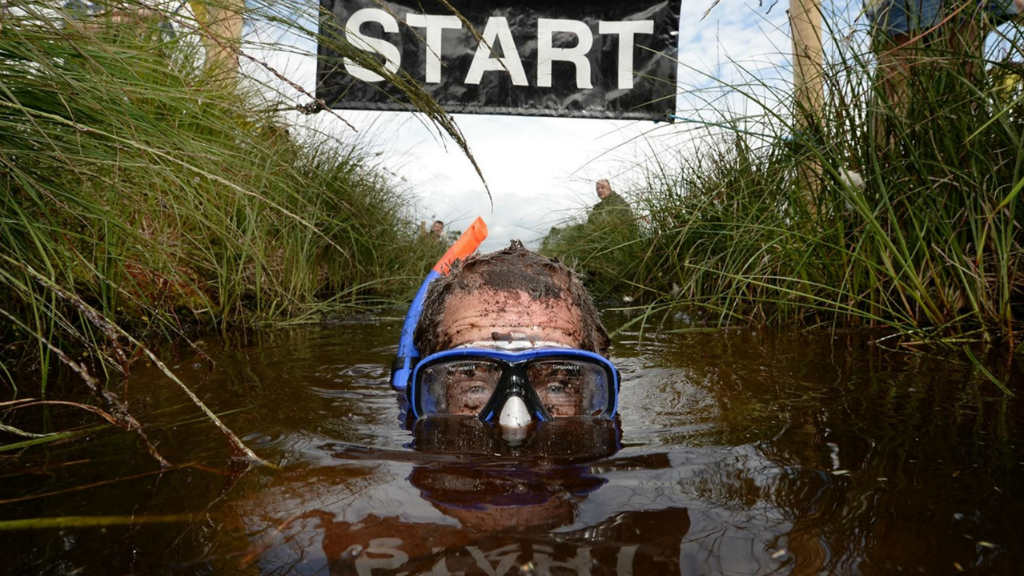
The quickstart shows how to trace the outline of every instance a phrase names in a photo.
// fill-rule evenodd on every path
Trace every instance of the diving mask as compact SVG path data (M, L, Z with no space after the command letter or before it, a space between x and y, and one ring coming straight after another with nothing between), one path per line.
M409 390L410 407L417 418L432 415L475 415L485 422L494 422L513 427L523 427L531 421L546 421L560 417L601 416L612 418L616 412L619 376L613 364L605 358L589 351L567 348L544 348L513 351L474 347L447 350L425 357L416 364L412 374Z

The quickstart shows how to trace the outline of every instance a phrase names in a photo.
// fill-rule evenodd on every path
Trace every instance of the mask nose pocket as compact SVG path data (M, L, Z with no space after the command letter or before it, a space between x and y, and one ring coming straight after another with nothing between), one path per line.
M525 402L519 395L511 395L505 402L500 412L498 421L502 437L510 447L517 447L525 441L532 418Z
M507 399L500 412L498 423L504 428L524 428L529 425L532 419L528 407L522 398L517 395L512 395Z

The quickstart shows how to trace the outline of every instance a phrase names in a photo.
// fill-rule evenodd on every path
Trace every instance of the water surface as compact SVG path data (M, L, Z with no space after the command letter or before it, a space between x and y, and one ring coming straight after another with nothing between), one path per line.
M255 451L280 470L232 470L225 441L153 367L139 366L127 383L126 397L167 458L180 467L161 473L131 435L104 429L83 441L0 458L0 518L109 517L111 525L24 530L4 533L0 566L15 574L549 574L832 574L951 573L1017 574L1024 560L1017 524L1024 512L1020 406L954 353L944 357L890 352L865 344L865 336L812 333L782 335L750 330L664 332L657 335L626 330L616 338L611 355L623 373L620 422L605 425L581 421L540 429L523 449L509 450L471 422L445 421L409 430L386 380L399 327L396 322L366 322L264 333L234 342L207 340L175 353L174 368ZM992 374L1013 384L1021 377L1007 367Z

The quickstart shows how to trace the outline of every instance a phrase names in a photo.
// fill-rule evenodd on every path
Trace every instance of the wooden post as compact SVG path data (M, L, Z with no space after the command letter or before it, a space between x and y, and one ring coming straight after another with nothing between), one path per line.
M226 79L234 80L238 73L244 8L244 0L191 0L190 5L202 32L201 36L205 52L205 67L210 71L224 75Z
M808 138L813 128L820 119L821 108L824 100L823 83L823 53L821 33L822 16L820 6L820 0L790 0L789 15L792 35L794 80L794 135L796 142ZM805 160L799 169L799 181L804 190L805 204L811 214L817 215L814 199L819 189L822 170L818 160L812 157Z
M789 15L792 32L794 76L794 85L796 100L796 109L804 121L814 119L820 111L823 100L823 81L822 76L823 54L821 32L822 16L820 8L820 0L791 0Z

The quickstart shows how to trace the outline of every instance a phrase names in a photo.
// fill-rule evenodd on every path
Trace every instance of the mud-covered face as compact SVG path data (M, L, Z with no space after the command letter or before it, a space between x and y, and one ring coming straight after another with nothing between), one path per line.
M413 333L415 349L421 357L479 340L515 340L517 332L532 338L538 335L563 342L555 347L577 348L603 354L610 344L608 336L600 322L598 313L586 289L569 269L557 261L528 251L519 243L514 242L507 250L467 258L452 265L451 272L433 282L424 297L420 317ZM466 329L475 328L475 334L467 334ZM544 334L549 330L554 330L555 334Z
M502 343L517 341L545 342L567 348L580 348L583 331L583 324L580 310L567 298L548 298L536 299L521 290L496 290L485 287L471 292L455 292L448 298L438 330L446 335L452 348L469 345L483 346L490 342L499 347Z
M475 290L456 292L448 298L438 329L452 350L467 347L478 350L499 349L513 344L519 348L580 349L584 329L581 311L567 298L536 296L522 290L481 287ZM572 416L590 413L579 407L585 401L582 387L560 386L551 378L551 392L546 385L540 390L525 391L525 382L533 377L533 383L542 383L541 374L510 375L519 385L506 381L501 398L496 393L502 372L491 373L495 367L483 362L467 363L462 373L455 369L463 366L444 364L444 413L464 415L479 415L489 421L493 415L509 435L510 442L519 443L530 422L538 418L557 416ZM440 399L438 391L430 398Z

